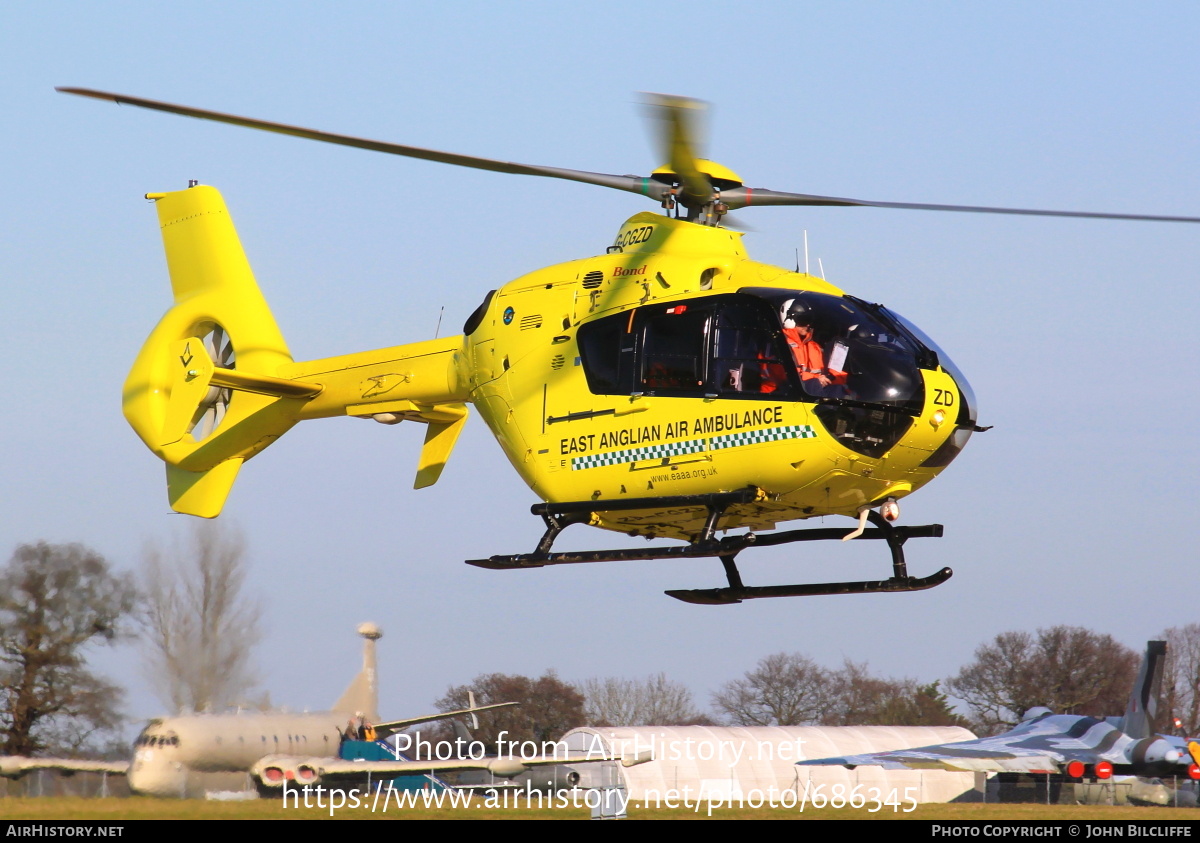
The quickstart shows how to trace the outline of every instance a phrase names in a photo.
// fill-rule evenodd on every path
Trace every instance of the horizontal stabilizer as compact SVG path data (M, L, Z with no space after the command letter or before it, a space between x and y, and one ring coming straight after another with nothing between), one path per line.
M167 401L160 445L165 447L181 440L191 429L198 409L208 396L215 366L203 342L191 337L172 343L169 353L175 373Z
M174 372L167 402L162 441L164 447L179 441L191 430L204 403L211 399L210 389L227 389L279 398L309 398L319 394L323 389L322 385L249 373L216 366L203 342L195 338L186 338L172 344L168 355Z
M401 731L411 726L454 717L462 715L520 705L516 702L503 702L457 710L376 724L376 732L391 733Z

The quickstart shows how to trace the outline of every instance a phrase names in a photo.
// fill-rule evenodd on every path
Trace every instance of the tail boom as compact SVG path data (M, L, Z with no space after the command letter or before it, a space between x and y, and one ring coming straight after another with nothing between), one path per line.
M429 425L418 468L417 488L435 483L465 421L468 392L461 374L463 337L452 337L296 364L257 285L222 197L210 186L194 186L182 191L146 195L156 202L175 302L144 344L125 383L123 403L126 418L147 447L167 463L168 497L173 510L211 518L219 514L243 462L266 448L300 420L350 415L387 421L416 420Z

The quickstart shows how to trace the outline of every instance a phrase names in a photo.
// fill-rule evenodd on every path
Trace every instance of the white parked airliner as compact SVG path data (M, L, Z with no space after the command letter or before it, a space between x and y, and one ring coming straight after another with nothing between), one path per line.
M103 772L127 776L130 789L139 794L172 797L187 796L189 773L249 772L263 789L282 788L285 782L298 786L335 784L340 781L465 770L481 770L509 779L533 767L585 761L608 761L613 757L461 758L425 761L348 761L338 757L344 732L351 720L364 716L382 738L413 725L517 704L502 703L379 723L375 641L383 635L373 623L359 625L358 632L364 639L363 668L330 711L315 713L252 712L182 715L151 720L134 743L132 759L128 763L0 755L0 776L16 777L41 768L72 772ZM650 759L622 760L626 765Z

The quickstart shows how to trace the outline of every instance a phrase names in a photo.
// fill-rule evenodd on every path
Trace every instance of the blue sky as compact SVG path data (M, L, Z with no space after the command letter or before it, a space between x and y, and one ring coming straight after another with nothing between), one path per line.
M43 3L0 8L2 263L4 305L0 549L26 541L85 542L132 569L146 540L166 541L189 525L166 506L162 469L120 417L120 383L143 340L170 301L154 210L141 196L199 180L223 190L264 293L299 360L431 337L441 308L454 331L486 291L538 267L602 252L626 216L654 208L631 196L581 185L463 170L214 125L55 94L56 84L92 87L480 156L617 173L647 173L657 162L637 104L639 90L685 94L712 102L709 153L757 187L885 200L1200 215L1199 9L1190 3L761 3L752 11L717 3L443 3ZM910 568L921 575L951 564L956 577L931 593L762 601L724 609L684 605L661 595L664 589L719 585L716 562L625 563L506 573L468 568L463 559L530 549L541 531L527 509L535 500L475 418L438 486L415 493L410 487L423 428L334 420L304 424L244 468L224 517L246 533L268 630L258 656L271 697L296 708L328 706L348 680L359 655L352 627L368 618L380 624L384 715L424 711L450 686L487 671L536 674L553 667L566 679L665 672L700 698L773 652L796 649L831 667L850 657L884 674L929 680L952 674L997 632L1066 623L1108 632L1136 649L1164 627L1196 621L1194 594L1198 314L1196 226L841 209L747 209L747 246L754 258L790 266L804 233L834 284L906 314L948 350L973 383L989 433L978 436L945 475L904 503L904 523L944 522L947 537L910 544ZM751 584L881 576L881 548L796 546L745 555L742 573ZM129 688L132 716L161 714L131 650L96 655L96 666ZM573 527L565 546L605 546L613 537Z

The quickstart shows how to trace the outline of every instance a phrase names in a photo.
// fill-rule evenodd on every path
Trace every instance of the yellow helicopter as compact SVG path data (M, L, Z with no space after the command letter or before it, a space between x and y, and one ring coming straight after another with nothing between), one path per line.
M699 103L676 97L651 97L668 163L645 178L518 164L359 138L88 89L58 88L68 93L358 148L480 169L577 181L645 195L666 213L639 212L624 223L605 254L537 270L486 294L459 335L314 361L295 362L256 284L223 200L215 189L193 183L183 191L146 194L157 204L175 302L146 341L124 386L124 414L139 436L167 465L168 497L174 511L210 518L219 515L242 464L303 419L343 416L428 425L413 487L436 483L474 404L521 477L544 502L531 507L547 527L534 552L467 561L482 568L505 569L600 561L718 557L725 568L726 587L665 592L688 603L727 604L755 598L923 590L947 581L951 568L921 578L908 575L903 546L910 537L941 537L942 525L898 526L899 500L936 478L978 430L977 405L968 382L944 351L911 322L882 305L853 297L820 278L750 260L740 233L721 225L728 210L761 205L849 206L1189 222L1198 218L865 201L746 188L734 171L696 156L694 120ZM877 580L746 587L735 562L738 553L751 547L854 538L885 540L891 553L892 576ZM685 545L554 553L557 535L574 523ZM779 523L828 515L856 518L858 527L774 530Z

